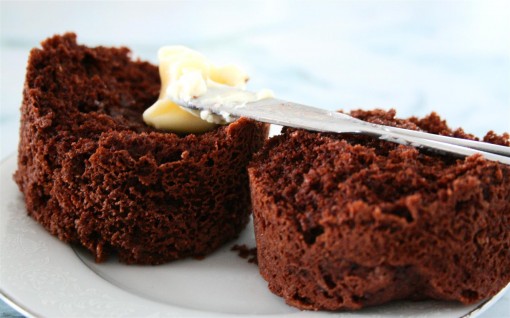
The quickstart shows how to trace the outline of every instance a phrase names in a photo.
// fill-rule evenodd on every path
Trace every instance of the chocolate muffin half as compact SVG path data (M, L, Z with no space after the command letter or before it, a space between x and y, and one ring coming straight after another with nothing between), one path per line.
M235 238L247 224L251 210L246 166L253 153L261 147L267 135L267 126L244 118L201 135L180 135L159 131L144 124L141 113L158 98L160 83L157 67L148 63L130 60L130 51L126 48L87 47L77 44L74 33L48 39L42 43L42 49L34 49L30 54L23 96L18 165L15 179L24 195L28 213L50 232L66 242L80 244L92 252L98 261L105 260L110 253L117 253L121 261L128 263L157 264L189 256L201 257L211 252L227 241Z
M268 282L271 291L283 297L287 303L301 309L322 310L355 309L399 299L440 299L472 303L495 294L510 281L510 166L485 160L478 155L460 159L426 152L413 148L382 141L366 136L328 134L284 128L283 134L272 138L251 163L249 170L260 272ZM474 138L460 130L452 131L435 113L423 119L412 118L405 120L396 119L394 111L377 111L353 111L353 116L372 122L464 138ZM510 146L509 135L498 136L490 131L484 141Z

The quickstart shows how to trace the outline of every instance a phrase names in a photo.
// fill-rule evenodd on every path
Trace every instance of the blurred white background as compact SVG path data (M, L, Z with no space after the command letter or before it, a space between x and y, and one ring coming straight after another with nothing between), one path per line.
M18 141L19 111L26 62L30 49L49 36L68 31L76 32L81 43L89 45L128 45L137 57L155 62L157 49L166 44L183 44L203 52L217 62L234 62L245 66L252 79L249 86L253 89L272 88L278 97L325 108L350 110L356 108L395 108L400 116L423 116L435 110L454 127L462 126L467 131L479 136L492 129L499 133L510 130L510 1L267 1L221 1L113 2L1 1L1 14L0 151L0 160L15 152ZM510 301L506 295L504 308L490 315L509 314Z
M510 130L510 1L251 1L85 2L3 1L1 5L1 62L0 123L3 135L0 156L4 157L16 150L17 138L17 125L25 65L29 50L50 35L72 30L78 34L80 42L89 45L128 45L137 57L156 62L156 50L164 44L185 44L203 52L217 62L232 61L245 66L251 76L251 88L271 87L279 97L331 109L376 108L396 108L400 116L424 115L436 110L454 127L461 126L480 137L491 128L500 133Z

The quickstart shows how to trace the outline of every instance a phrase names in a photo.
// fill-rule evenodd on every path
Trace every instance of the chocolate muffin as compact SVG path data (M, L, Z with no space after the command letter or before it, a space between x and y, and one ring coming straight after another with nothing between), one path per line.
M75 34L67 34L44 40L41 49L33 49L30 55L23 95L18 165L14 178L24 196L28 213L51 233L66 242L82 245L94 255L97 261L104 261L109 254L116 253L123 263L158 264L189 256L202 257L238 235L248 222L251 209L246 167L254 152L261 147L267 135L267 126L242 118L233 123L202 134L177 135L173 133L159 131L144 124L141 113L158 98L160 83L157 67L146 62L131 60L129 48L90 48L77 44Z
M467 305L493 295L510 282L510 166L486 160L479 155L463 158L445 156L383 141L368 136L320 133L286 128L281 135L271 138L250 164L249 171L260 272L273 293L283 297L288 304L303 309L320 310L356 309L399 299L433 299L458 301ZM453 131L434 113L425 118L396 119L394 111L352 111L353 116L375 123L470 139L475 138L460 129ZM489 131L484 141L509 146L509 134L499 136Z

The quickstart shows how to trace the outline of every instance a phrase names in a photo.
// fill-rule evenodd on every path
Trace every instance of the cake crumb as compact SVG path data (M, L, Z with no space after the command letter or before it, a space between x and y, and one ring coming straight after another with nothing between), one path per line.
M251 248L244 244L240 245L236 244L231 249L232 251L236 251L238 252L238 256L242 258L247 259L249 263L258 264L257 257L257 248L255 247Z

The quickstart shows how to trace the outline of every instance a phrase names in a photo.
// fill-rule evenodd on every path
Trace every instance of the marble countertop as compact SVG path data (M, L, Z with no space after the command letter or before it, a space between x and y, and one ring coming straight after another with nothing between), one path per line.
M93 2L0 2L1 23L0 136L0 161L15 153L18 142L19 112L26 61L30 49L52 34L75 31L79 41L88 45L127 45L136 56L156 63L156 50L164 44L183 44L197 49L218 62L232 62L244 65L251 76L250 89L270 88L281 98L330 109L395 108L399 116L423 116L435 110L454 127L462 127L468 132L482 137L489 129L501 133L510 130L510 3L503 1L267 1L243 1ZM510 292L480 317L510 317ZM0 317L17 317L21 315L0 301Z

